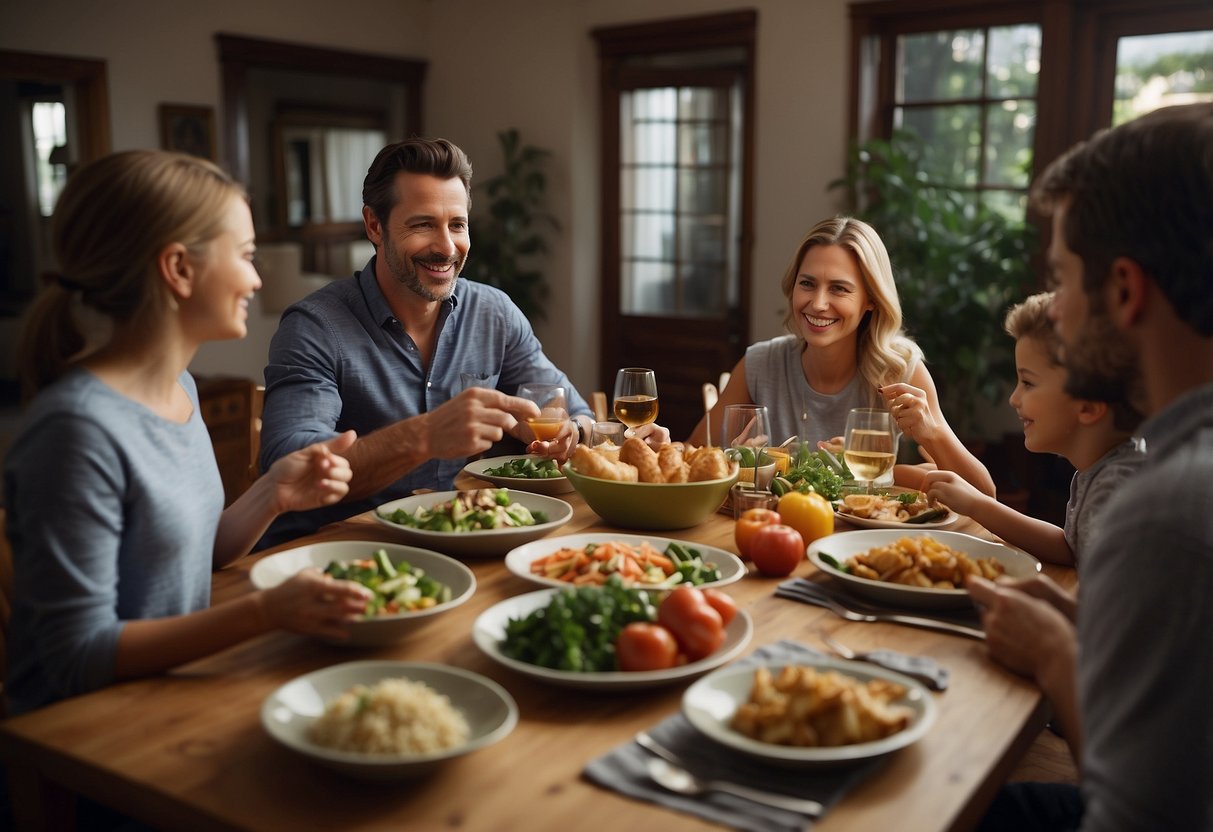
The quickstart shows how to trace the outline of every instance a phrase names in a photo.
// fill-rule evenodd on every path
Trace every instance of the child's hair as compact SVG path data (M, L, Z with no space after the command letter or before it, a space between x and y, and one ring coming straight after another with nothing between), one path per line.
M155 276L157 256L170 243L180 243L195 255L204 256L209 243L222 233L227 203L233 196L244 197L244 189L219 167L206 160L184 154L150 150L137 150L111 154L88 164L71 176L59 199L52 218L52 244L59 272L45 276L45 286L30 307L21 337L18 372L26 400L62 375L84 352L87 340L72 310L78 303L113 321L127 323L149 321L169 306L168 289Z
M1053 366L1061 366L1061 343L1047 314L1053 295L1050 291L1033 295L1010 309L1005 318L1004 325L1005 331L1017 341L1023 338L1031 338L1043 345Z
M1006 316L1004 324L1005 331L1017 341L1023 338L1031 338L1044 347L1053 367L1062 367L1062 344L1047 314L1054 295L1051 291L1033 295L1010 309ZM1141 423L1143 416L1128 400L1127 396L1119 395L1115 399L1105 401L1113 415L1113 426L1120 431L1131 432Z

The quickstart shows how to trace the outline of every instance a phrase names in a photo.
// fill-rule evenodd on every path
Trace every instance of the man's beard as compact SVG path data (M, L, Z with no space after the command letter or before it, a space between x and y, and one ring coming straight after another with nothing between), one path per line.
M1076 399L1114 403L1125 400L1140 412L1145 412L1145 393L1136 346L1113 325L1108 317L1097 313L1093 310L1072 344L1063 345L1062 362L1067 372L1065 392Z
M427 301L438 302L445 300L453 291L455 283L453 279L444 293L439 294L426 287L422 282L413 261L400 258L389 241L385 241L382 248L385 261L395 280ZM456 278L462 270L465 261L459 258L428 257L415 259L431 265L438 265L451 263L455 264L454 274Z

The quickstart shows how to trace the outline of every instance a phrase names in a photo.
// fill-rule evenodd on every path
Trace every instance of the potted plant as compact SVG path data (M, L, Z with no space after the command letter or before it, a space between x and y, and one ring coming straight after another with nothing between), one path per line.
M549 292L542 273L535 265L537 258L548 251L543 229L559 230L559 222L543 208L547 180L542 166L550 155L549 151L521 143L518 130L511 129L497 134L503 157L503 171L477 187L488 197L487 215L483 212L478 220L473 216L473 247L464 271L465 277L497 287L505 291L528 318L545 318L544 302Z
M872 224L884 240L892 261L906 329L922 349L940 393L942 408L962 438L984 438L977 421L977 402L981 398L995 404L1003 402L1015 375L1013 341L1003 331L1003 319L1008 308L1028 295L1036 284L1030 257L1038 242L1035 226L1007 218L955 190L930 184L923 172L921 138L907 131L896 131L889 140L870 140L850 150L846 175L829 186L847 190L854 215Z

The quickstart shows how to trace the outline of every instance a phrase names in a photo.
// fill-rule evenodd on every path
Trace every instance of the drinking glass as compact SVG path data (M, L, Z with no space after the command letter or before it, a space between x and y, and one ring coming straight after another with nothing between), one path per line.
M607 421L599 421L593 423L590 436L590 447L596 447L604 443L618 447L623 444L625 427L621 422Z
M763 478L769 483L774 471L774 462L765 456L764 451L768 444L770 435L768 410L764 405L726 405L724 410L721 448L726 448L730 458L737 460L741 469L741 480L754 483L755 487L764 487ZM770 465L766 472L759 470ZM754 474L750 475L746 469L751 469Z
M567 408L566 389L560 385L544 383L530 383L519 386L517 396L534 402L540 408L540 417L526 420L537 440L549 441L557 437L569 419Z
M629 428L635 428L655 421L658 414L658 395L654 372L650 369L640 368L622 368L617 373L615 385L613 410L615 417Z
M890 471L894 465L896 453L896 437L891 415L887 410L870 408L856 408L849 412L845 430L844 459L851 471L865 486L865 493L871 493L872 483Z

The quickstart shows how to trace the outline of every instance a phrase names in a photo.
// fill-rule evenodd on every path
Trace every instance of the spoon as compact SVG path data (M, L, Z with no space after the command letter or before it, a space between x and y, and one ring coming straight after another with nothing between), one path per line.
M823 806L817 801L794 798L754 789L724 781L702 780L684 769L675 766L660 758L650 758L647 763L647 770L653 781L667 790L686 795L699 795L711 791L726 793L771 807L816 817L823 813Z

